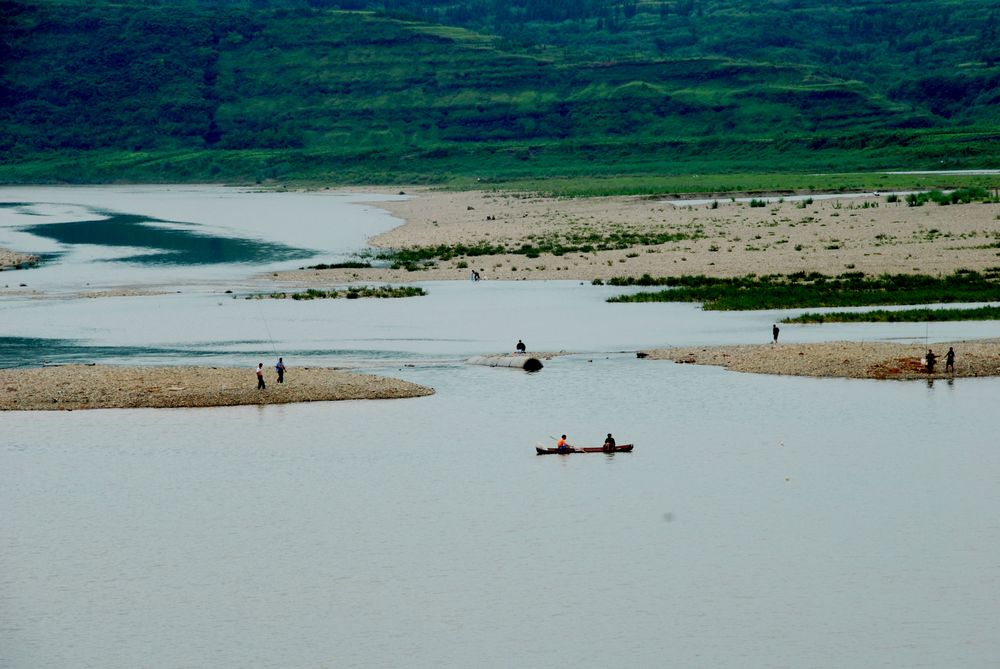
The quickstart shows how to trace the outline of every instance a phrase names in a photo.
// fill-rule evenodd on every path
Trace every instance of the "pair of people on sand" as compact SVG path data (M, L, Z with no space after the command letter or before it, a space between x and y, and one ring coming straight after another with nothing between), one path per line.
M937 357L930 348L924 358L927 373L933 373L937 358ZM955 353L952 346L949 349L945 357L946 367L944 371L954 373L954 367Z
M257 389L259 390L266 389L264 374L263 363L259 362L255 371L257 379ZM275 370L277 374L277 383L284 383L284 375L286 368L282 357L279 357L275 365Z

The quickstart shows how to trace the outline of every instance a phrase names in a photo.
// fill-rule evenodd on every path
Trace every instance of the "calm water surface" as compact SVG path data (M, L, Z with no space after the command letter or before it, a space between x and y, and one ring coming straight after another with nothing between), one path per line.
M364 202L392 201L400 196L258 191L252 189L211 186L111 186L107 187L0 187L0 245L58 260L43 262L39 268L14 276L0 275L0 287L28 283L28 288L63 292L122 287L181 286L187 289L209 282L240 279L246 281L261 271L291 269L308 264L339 262L366 248L368 237L399 225L400 221Z
M346 363L434 386L438 394L413 400L203 409L0 414L0 666L5 667L779 667L996 667L1000 661L1000 516L1000 459L993 418L999 380L911 383L782 378L636 359L633 351L645 346L767 340L775 313L715 314L684 305L607 305L606 289L565 282L514 284L428 283L429 297L395 301L259 302L225 296L221 282L177 295L101 299L0 298L0 364L32 358L246 365L280 350L294 366ZM993 332L986 324L882 325L781 329L789 340L982 337ZM538 374L464 365L467 355L509 349L520 336L535 350L587 351L549 361ZM537 457L533 447L565 431L573 443L597 445L609 430L635 453ZM239 282L247 269L215 268Z

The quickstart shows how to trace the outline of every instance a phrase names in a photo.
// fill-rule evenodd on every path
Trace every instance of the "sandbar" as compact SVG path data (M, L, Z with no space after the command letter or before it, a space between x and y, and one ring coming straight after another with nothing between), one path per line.
M283 385L275 383L275 374L268 369L265 390L257 390L255 370L243 368L189 367L124 367L105 365L66 365L39 368L17 369L0 369L0 410L62 410L112 408L214 407L221 406L276 404L299 402L372 399L393 399L425 396L435 393L432 388L397 379L327 368L306 367L288 369Z
M17 252L4 248L0 248L0 271L14 269L18 269L26 265L32 265L37 264L39 258L33 255Z
M371 268L294 271L279 273L280 279L322 285L361 281L403 282L468 279L474 268L487 280L568 279L588 281L616 277L699 275L738 276L749 274L784 274L807 270L832 275L848 272L948 275L958 269L982 270L1000 265L1000 203L909 207L903 202L887 203L885 196L849 197L802 202L788 201L757 207L720 197L715 204L684 205L682 201L645 197L548 198L487 191L452 192L407 188L408 200L374 203L406 221L402 225L369 240L379 248L488 243L515 247L547 235L611 234L617 231L682 234L696 238L652 246L638 246L590 253L542 254L536 258L515 254L454 258L425 270Z
M1000 339L984 339L982 340L931 343L929 347L938 358L933 375L928 373L921 361L928 349L926 345L883 342L860 342L792 343L678 347L650 350L638 354L651 360L671 360L681 363L721 366L734 371L767 374L835 378L880 379L895 379L902 380L1000 376ZM955 372L945 370L945 354L950 346L956 351Z

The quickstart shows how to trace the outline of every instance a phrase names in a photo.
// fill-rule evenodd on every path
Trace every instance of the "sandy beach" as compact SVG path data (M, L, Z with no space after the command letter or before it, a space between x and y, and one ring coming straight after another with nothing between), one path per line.
M573 279L586 281L622 276L712 275L717 276L814 271L833 275L845 272L949 274L957 269L981 269L1000 266L1000 203L909 207L904 202L887 203L884 196L854 197L805 203L789 201L757 207L720 198L715 209L711 204L691 205L643 197L615 197L556 199L480 191L446 192L408 188L408 201L376 203L406 221L403 225L371 239L373 246L392 248L480 242L517 246L539 237L596 234L606 237L619 231L680 234L692 238L654 246L639 246L591 253L543 254L534 259L518 254L455 258L423 271L375 269L302 270L282 273L279 278L319 286L355 281L404 282L469 278L471 269L479 270L485 280Z
M5 248L0 248L0 271L5 270L17 269L26 264L30 265L38 263L38 257L33 255L16 252Z
M341 400L409 398L433 394L433 389L397 379L352 373L329 368L294 368L287 371L284 384L276 384L274 370L267 370L266 390L257 390L254 369L239 368L187 367L123 367L100 365L68 365L33 369L0 369L0 410L63 410L109 408L203 407Z
M995 376L1000 375L1000 340L983 340L934 343L930 347L938 358L934 373L927 373L921 361L928 348L922 345L879 342L837 342L802 344L775 344L666 348L643 352L648 360L672 360L676 363L714 365L741 372L835 378L896 379L900 380ZM945 370L945 354L951 346L956 352L954 373Z

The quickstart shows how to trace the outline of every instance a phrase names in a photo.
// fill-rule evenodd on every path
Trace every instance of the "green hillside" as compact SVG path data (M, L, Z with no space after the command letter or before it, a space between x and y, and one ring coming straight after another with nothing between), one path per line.
M614 2L595 0L420 2L310 1L44 2L0 0L0 181L325 181L337 183L408 182L456 183L631 175L995 167L1000 147L1000 61L992 3L976 0L855 0L836 7L810 0L758 3L729 0Z

